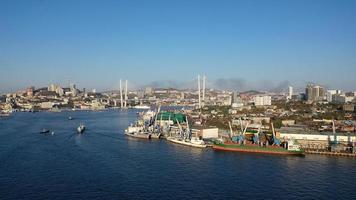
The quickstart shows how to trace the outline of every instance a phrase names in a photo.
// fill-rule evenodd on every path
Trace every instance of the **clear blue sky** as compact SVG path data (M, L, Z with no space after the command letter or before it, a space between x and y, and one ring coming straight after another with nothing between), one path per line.
M211 83L218 79L241 80L248 86L255 87L266 84L277 84L285 80L299 88L309 81L320 83L335 88L356 89L356 1L336 0L332 1L324 0L260 0L232 1L218 0L214 1L204 0L179 0L175 1L135 0L114 1L72 0L42 0L32 1L0 0L0 92L23 88L30 85L39 86L46 86L51 82L66 85L71 81L82 87L102 89L111 89L117 86L119 78L129 79L131 83L137 85L166 80L185 82L193 81L198 73L205 73Z

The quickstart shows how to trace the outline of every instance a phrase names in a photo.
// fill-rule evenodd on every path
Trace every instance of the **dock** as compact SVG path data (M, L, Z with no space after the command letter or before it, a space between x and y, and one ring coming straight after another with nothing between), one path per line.
M352 157L356 157L356 154L354 153L349 153L333 152L317 151L309 150L305 150L305 153L308 154L326 155L331 156L339 156Z

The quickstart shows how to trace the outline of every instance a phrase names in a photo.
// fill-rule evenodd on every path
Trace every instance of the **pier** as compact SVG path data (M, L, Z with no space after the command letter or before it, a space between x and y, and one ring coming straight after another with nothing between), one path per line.
M305 150L305 153L308 154L326 155L329 156L341 156L352 157L356 157L356 154L354 153L349 153L333 152L318 151L312 150Z

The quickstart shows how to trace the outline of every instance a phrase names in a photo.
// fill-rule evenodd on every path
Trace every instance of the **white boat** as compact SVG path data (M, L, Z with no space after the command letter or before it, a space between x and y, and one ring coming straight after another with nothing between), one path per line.
M133 107L136 109L150 109L150 106L144 105L137 105Z
M171 137L167 137L167 140L171 142L184 145L193 147L202 148L206 148L207 146L204 141L199 139L200 138L193 137L189 140L185 140L177 138Z
M79 127L77 128L77 132L81 134L82 133L83 133L85 129L85 125L81 123Z

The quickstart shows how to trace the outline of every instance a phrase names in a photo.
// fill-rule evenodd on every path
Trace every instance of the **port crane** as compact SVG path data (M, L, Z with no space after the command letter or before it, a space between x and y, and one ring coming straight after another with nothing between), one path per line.
M344 146L340 143L338 142L337 137L335 124L335 120L332 120L333 138L334 136L333 141L331 141L330 136L329 134L328 138L329 138L330 151L334 152L338 152L342 151Z
M245 140L245 135L247 128L249 124L248 122L246 125L246 127L243 127L242 121L240 117L239 122L240 120L241 133L236 136L234 135L231 127L231 123L229 122L231 137L232 141L234 142L243 143L243 144L245 143L244 138Z
M259 144L259 136L261 131L262 125L261 123L256 134L255 132L253 138L253 143L255 144Z
M184 139L184 133L182 128L178 120L179 119L176 119L179 129L179 137Z
M189 139L190 141L191 137L191 134L192 136L191 130L189 126L189 123L188 118L186 115L186 120L187 126L185 134L186 132L185 136L186 135L185 139Z
M273 145L280 146L281 142L276 136L274 127L273 122L271 123L272 133Z

